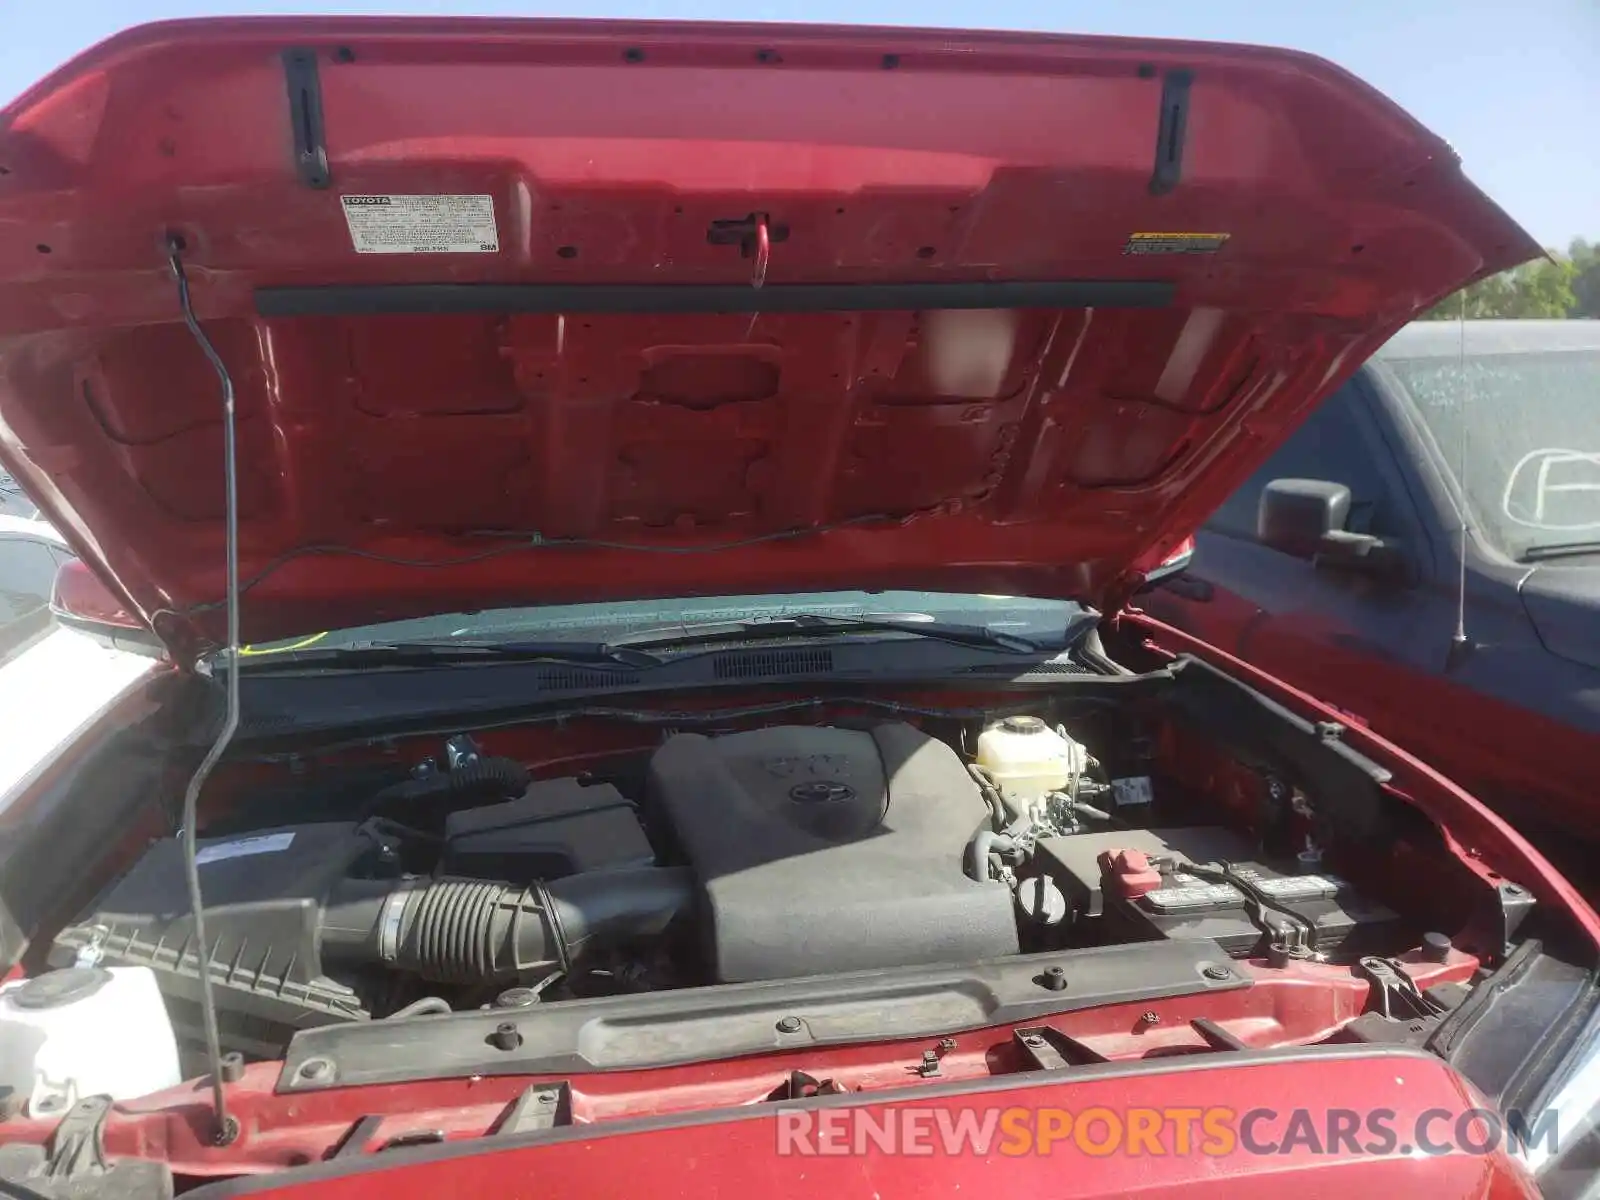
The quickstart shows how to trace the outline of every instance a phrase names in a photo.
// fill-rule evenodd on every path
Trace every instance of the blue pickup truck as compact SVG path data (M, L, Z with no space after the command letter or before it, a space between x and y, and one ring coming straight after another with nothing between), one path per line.
M1317 410L1198 531L1190 563L1142 597L1145 610L1342 707L1502 810L1527 832L1596 839L1600 819L1600 321L1417 322L1404 329Z

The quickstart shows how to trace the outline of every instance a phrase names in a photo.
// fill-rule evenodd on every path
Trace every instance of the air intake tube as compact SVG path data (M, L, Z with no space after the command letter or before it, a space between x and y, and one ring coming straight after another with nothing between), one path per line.
M416 879L403 882L346 881L330 900L323 917L322 940L324 957L352 962L380 962L438 983L491 984L554 967L569 968L595 951L659 934L693 903L693 877L687 868L651 868L581 873L550 884L521 888L510 884L469 879Z

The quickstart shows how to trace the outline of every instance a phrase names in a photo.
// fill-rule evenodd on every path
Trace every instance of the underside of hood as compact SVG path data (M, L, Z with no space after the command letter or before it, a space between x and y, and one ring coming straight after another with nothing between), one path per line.
M224 574L221 407L217 377L181 319L168 250L178 246L200 320L237 387L243 636L249 641L438 611L635 596L902 587L1068 596L1114 604L1388 334L1457 285L1536 255L1538 247L1463 177L1448 146L1341 69L1295 52L1166 42L895 30L542 22L272 19L179 23L139 28L86 53L0 112L0 457L103 580L185 657L219 637Z

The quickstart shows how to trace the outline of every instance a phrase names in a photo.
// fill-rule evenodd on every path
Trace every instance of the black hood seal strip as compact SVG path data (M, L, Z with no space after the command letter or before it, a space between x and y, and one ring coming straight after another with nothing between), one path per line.
M695 314L810 313L958 309L1167 308L1174 302L1175 284L1162 281L1114 280L1009 281L938 281L887 283L771 284L756 290L747 284L438 283L269 287L255 290L256 311L262 317L417 315L480 313L582 313Z

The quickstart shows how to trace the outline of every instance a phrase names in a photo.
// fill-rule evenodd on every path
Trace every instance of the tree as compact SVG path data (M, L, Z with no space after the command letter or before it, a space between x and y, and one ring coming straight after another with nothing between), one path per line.
M1573 286L1580 272L1574 260L1556 257L1550 256L1479 281L1465 289L1467 319L1514 318L1558 318L1573 315L1579 304ZM1424 315L1425 319L1448 320L1457 318L1462 312L1461 293L1457 293ZM1595 282L1600 285L1600 273Z
M1571 286L1576 302L1569 311L1575 317L1600 318L1600 244L1592 243L1582 238L1575 238L1569 248L1569 259L1576 273Z

